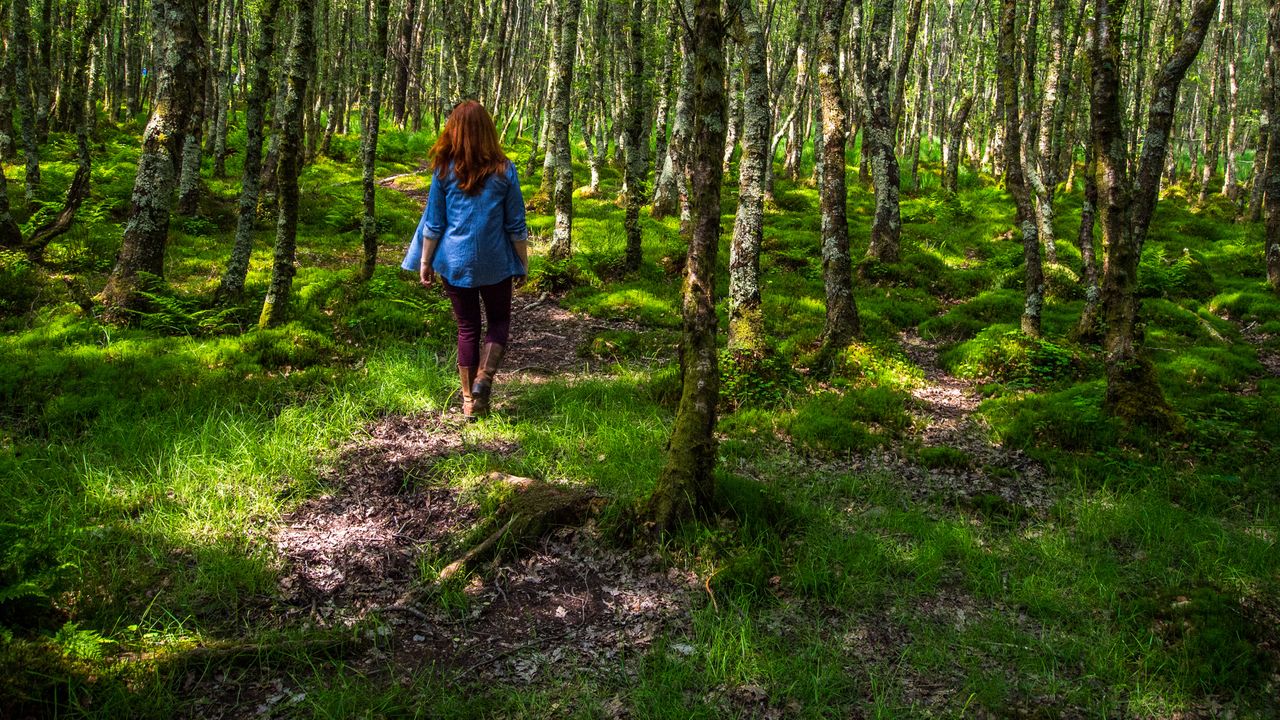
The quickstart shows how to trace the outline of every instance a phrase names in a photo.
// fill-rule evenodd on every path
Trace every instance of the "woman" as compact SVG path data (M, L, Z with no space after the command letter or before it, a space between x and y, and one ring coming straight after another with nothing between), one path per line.
M431 288L438 273L458 324L457 351L464 415L469 421L488 412L492 384L508 342L513 282L527 275L527 233L524 204L515 166L503 153L492 117L480 103L468 100L455 107L431 152L433 174L426 207L401 268L418 272L422 285ZM488 324L481 343L481 305Z

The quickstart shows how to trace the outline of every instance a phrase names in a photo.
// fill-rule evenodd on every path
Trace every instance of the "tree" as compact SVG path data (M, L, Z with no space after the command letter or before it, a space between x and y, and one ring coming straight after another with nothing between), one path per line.
M235 299L242 295L252 250L254 225L256 219L262 167L263 121L269 89L277 16L281 0L263 0L257 25L258 34L252 49L253 74L246 98L245 121L246 141L236 235L228 264L219 285L217 297Z
M1022 140L1016 57L1017 47L1017 0L1002 0L998 27L997 102L1003 113L1003 151L1006 189L1013 195L1017 208L1017 220L1022 234L1025 269L1025 299L1021 325L1022 332L1032 337L1039 337L1041 330L1040 324L1044 293L1044 281L1036 219L1030 192L1023 171Z
M373 43L370 54L371 74L366 93L368 101L364 109L361 144L363 205L364 214L361 230L363 250L363 260L359 275L359 279L366 280L372 277L377 261L377 231L375 171L381 115L382 89L385 74L388 33L388 17L390 0L377 0L373 31Z
M1126 135L1122 118L1120 70L1124 59L1121 49L1121 23L1125 0L1094 0L1095 37L1092 52L1092 141L1098 166L1099 215L1106 251L1101 292L1104 321L1107 374L1106 409L1129 422L1169 430L1177 422L1155 378L1153 366L1143 353L1136 325L1139 303L1136 292L1139 257L1154 211L1180 83L1200 50L1218 0L1195 0L1189 21L1171 57L1163 64L1156 80L1148 111L1147 128L1135 176L1130 180Z
M157 72L156 101L144 135L132 196L132 209L124 230L121 249L102 295L110 319L125 320L130 312L143 308L143 292L152 282L143 277L163 280L164 261L175 180L183 146L200 99L206 55L199 22L199 2L195 0L156 0L153 6L158 37L166 39Z
M303 158L303 115L309 75L314 55L313 21L315 0L298 0L297 13L286 66L287 87L279 132L281 137L278 176L279 203L276 240L271 282L263 306L259 321L261 328L277 325L284 319L290 304L292 279L296 271L295 263L299 192L298 181Z
M629 272L638 271L642 260L642 241L639 215L641 206L646 198L644 183L647 165L648 134L645 121L647 104L644 33L644 0L631 0L630 13L628 20L627 73L623 118L625 125L625 149L626 153L625 180L626 205L624 225L627 238L624 268Z
M1280 292L1280 142L1274 129L1280 116L1280 3L1272 2L1268 16L1268 31L1267 74L1264 80L1264 108L1268 124L1272 129L1266 164L1265 190L1267 215L1266 228L1266 263L1269 284L1273 290Z
M895 151L895 135L889 95L890 71L889 39L893 23L895 0L873 0L874 13L869 29L869 55L865 73L864 86L867 104L867 121L864 132L863 147L869 163L875 188L875 207L867 256L882 262L895 262L899 259L901 226L899 200L900 184L899 167Z
M839 66L840 40L844 17L845 0L823 0L821 6L817 48L818 80L821 104L822 131L820 199L823 277L826 297L826 316L820 365L828 365L836 353L845 348L859 329L859 319L852 288L852 273L846 211L846 142L848 127Z
M728 343L731 348L754 354L764 351L764 327L760 285L760 250L763 237L763 220L766 164L770 162L770 117L766 38L754 0L745 0L736 19L743 59L743 109L742 152L739 164L739 193L729 260L729 294Z
M22 140L26 160L25 185L25 198L28 203L33 202L41 181L37 133L37 124L35 104L32 94L30 55L30 11L26 0L12 0L11 8L13 37L10 52L12 56L15 90L18 101L15 108L21 120Z
M562 4L556 51L556 60L552 100L548 127L551 138L549 150L554 149L554 165L555 181L552 197L555 214L555 224L548 258L554 261L568 258L571 252L573 209L572 201L573 181L571 147L569 133L572 83L577 48L578 28L581 0L556 0Z
M726 29L718 0L695 0L693 10L692 42L695 84L691 91L692 123L688 162L684 168L690 192L691 229L682 306L683 325L680 348L682 392L663 468L645 508L646 519L657 532L668 532L695 513L708 510L714 497L715 429L718 392L718 363L716 343L715 280L719 234L723 150L726 131L725 63L723 46Z

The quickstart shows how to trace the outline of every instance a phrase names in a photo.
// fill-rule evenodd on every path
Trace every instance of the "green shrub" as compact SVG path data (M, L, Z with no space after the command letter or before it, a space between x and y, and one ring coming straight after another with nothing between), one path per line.
M39 297L44 284L44 279L24 253L12 250L0 249L0 316L21 314L31 310L33 305Z
M1143 252L1138 274L1137 291L1140 297L1191 298L1205 301L1216 293L1216 286L1213 277L1202 261L1185 248L1178 256L1170 259L1166 255L1164 248L1148 245Z
M873 387L851 390L844 394L828 391L813 396L801 404L787 426L788 432L797 443L811 448L835 451L862 451L887 444L910 427L911 417L906 410L906 394L886 388Z
M939 361L957 376L969 378L988 379L1018 387L1038 387L1078 376L1083 368L1083 362L1073 351L1043 339L1030 337L1008 324L996 324L980 332L977 336L942 353Z
M1044 265L1045 288L1046 298L1060 300L1077 300L1084 298L1084 289L1077 274L1070 268L1062 264L1050 263Z
M974 336L996 323L1016 323L1023 312L1024 300L1020 291L1013 290L993 290L982 293L966 303L957 306L944 315L930 319L919 326L921 336L930 339L963 340Z
M721 351L719 360L720 380L720 399L723 407L733 410L746 406L767 408L775 406L785 400L788 396L804 387L804 380L786 358L773 353L757 354L726 349Z

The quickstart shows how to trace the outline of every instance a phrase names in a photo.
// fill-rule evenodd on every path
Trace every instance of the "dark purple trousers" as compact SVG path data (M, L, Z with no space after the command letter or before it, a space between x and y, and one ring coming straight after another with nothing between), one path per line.
M484 342L506 345L509 337L513 281L510 277L496 284L472 288L455 287L442 280L444 291L451 302L454 316L458 324L457 344L458 366L476 368L479 364L481 339L482 309L487 321L487 329L483 335Z

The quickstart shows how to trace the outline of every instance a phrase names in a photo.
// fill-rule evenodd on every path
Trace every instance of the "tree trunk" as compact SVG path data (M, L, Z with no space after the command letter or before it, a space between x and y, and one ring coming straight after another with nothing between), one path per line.
M1266 260L1268 280L1273 291L1280 292L1280 141L1276 141L1280 135L1275 129L1280 113L1280 3L1273 2L1268 14L1268 72L1265 83L1267 90L1263 101L1267 103L1265 112L1271 129L1266 164L1265 189L1267 214L1266 229Z
M1178 424L1155 378L1154 367L1142 352L1136 322L1139 303L1136 294L1137 273L1143 242L1153 214L1180 82L1202 46L1217 0L1196 0L1189 24L1170 59L1163 66L1156 81L1148 114L1147 129L1132 191L1129 183L1126 138L1121 118L1120 83L1120 24L1125 0L1094 0L1096 22L1092 87L1093 144L1098 164L1100 215L1106 253L1101 294L1106 327L1104 345L1107 356L1107 388L1105 404L1109 412L1128 421L1160 429L1170 429Z
M826 315L819 366L827 369L838 352L843 351L859 329L859 319L852 288L852 273L846 211L846 157L847 120L839 67L840 39L845 9L845 0L822 0L817 47L818 79L821 102L822 132L820 195L822 264L826 303Z
M902 118L905 105L906 80L908 75L920 24L921 13L923 6L923 0L912 0L907 16L904 31L904 37L894 80L894 93L891 114L891 119L896 137L897 130L902 124Z
M102 295L106 305L108 318L119 321L130 319L130 313L143 307L141 292L162 279L172 199L180 153L198 109L202 92L206 57L199 21L201 3L196 0L154 0L157 36L165 41L156 75L156 99L151 118L145 131L132 196L132 209L124 230L121 249Z
M744 79L742 153L739 163L739 194L729 261L728 344L729 348L759 355L765 348L764 323L760 284L760 252L763 235L764 182L770 147L769 125L770 119L766 37L753 0L747 0L738 19L741 39Z
M678 88L674 120L654 198L651 217L660 219L674 213L683 202L682 195L684 154L692 122L692 97L695 81L694 72L695 58L682 33L681 49L680 83Z
M624 267L627 272L639 271L642 260L642 236L640 224L640 209L646 197L645 178L647 166L648 134L645 126L647 101L644 32L644 0L631 0L628 28L627 69L627 84L624 110L626 163L625 167L626 203L625 215L626 251Z
M692 92L693 120L689 161L685 168L690 191L691 231L684 289L681 353L682 394L668 447L665 464L644 512L655 531L668 532L695 513L708 511L714 496L715 429L718 386L715 297L715 271L719 237L722 160L726 120L724 41L725 29L718 0L694 0L693 22L696 86Z
M18 103L14 109L21 120L22 140L26 160L25 187L25 199L28 204L33 203L41 183L35 102L32 96L30 53L30 14L27 0L12 0L11 6L13 39L10 47Z
M287 314L290 304L292 279L296 271L295 258L299 193L298 180L303 158L303 125L309 73L313 65L314 49L313 26L314 0L298 0L296 21L290 47L290 56L286 64L287 87L282 116L278 184L279 207L272 277L259 320L259 327L269 327L279 324Z
M1082 201L1080 226L1078 236L1078 244L1081 255L1081 281L1085 288L1085 303L1079 323L1074 334L1080 341L1095 342L1101 339L1099 323L1100 296L1099 277L1096 256L1094 234L1096 208L1098 200L1097 165L1093 144L1086 143L1085 182Z
M945 165L943 186L945 190L953 194L958 191L958 173L961 160L961 144L964 133L964 127L973 105L973 95L966 95L957 106L955 112L947 126L948 140L948 159Z
M263 123L270 82L277 16L281 0L263 0L260 11L257 37L253 47L253 76L246 100L245 121L246 143L243 161L242 184L238 207L237 229L230 258L216 295L222 299L237 299L242 295L252 250L254 225L256 220L262 165Z
M900 255L900 237L901 229L899 199L900 186L899 167L895 151L895 134L889 96L890 70L889 40L893 22L895 0L873 0L874 13L869 30L869 54L865 77L868 116L863 140L875 187L875 207L867 256L886 263L897 262Z
M357 277L363 281L372 277L376 266L378 246L375 171L378 145L383 83L385 75L388 37L388 19L390 0L377 0L373 31L373 41L369 61L371 66L370 81L366 91L368 102L364 110L361 150L362 160L363 219L362 228L363 262Z
M1002 0L998 32L997 103L1003 114L1003 144L1005 183L1017 206L1017 221L1022 233L1025 268L1025 301L1021 324L1022 332L1033 337L1039 337L1041 330L1041 312L1044 296L1044 281L1036 219L1030 191L1023 173L1022 138L1016 57L1017 49L1017 0Z
M549 129L555 151L554 156L555 184L553 194L555 221L552 240L548 253L548 259L553 261L567 259L571 253L573 210L572 198L573 182L570 135L573 74L576 56L581 0L559 0L564 6L557 52L555 91L551 110Z

